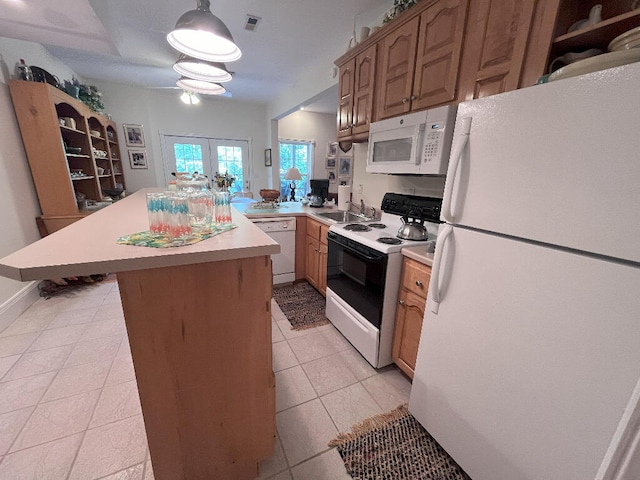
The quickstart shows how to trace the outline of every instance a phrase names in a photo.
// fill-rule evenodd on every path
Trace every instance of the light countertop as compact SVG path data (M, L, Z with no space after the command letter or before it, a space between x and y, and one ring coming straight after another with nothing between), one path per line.
M165 190L161 189L143 189L56 232L0 260L0 275L21 281L89 275L99 273L139 270L238 259L280 253L280 246L237 210L232 209L232 222L239 227L192 245L169 248L155 248L116 244L117 239L122 236L148 230L148 219L145 193Z
M260 209L252 208L252 203L232 203L232 206L249 219L258 218L280 217L287 216L306 216L314 219L329 225L335 223L316 214L326 212L338 211L335 206L320 207L318 208L305 205L299 202L282 202L278 209Z
M402 248L401 253L405 256L412 259L429 266L432 266L434 254L427 251L427 246L422 246L410 247L406 247Z

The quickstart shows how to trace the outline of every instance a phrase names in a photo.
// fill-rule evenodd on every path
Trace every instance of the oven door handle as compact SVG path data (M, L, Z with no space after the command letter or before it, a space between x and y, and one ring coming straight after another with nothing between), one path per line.
M361 258L363 258L371 262L382 261L384 257L377 257L369 256L353 248L336 241L330 238L329 237L329 241L334 242L342 248L351 252L357 255Z

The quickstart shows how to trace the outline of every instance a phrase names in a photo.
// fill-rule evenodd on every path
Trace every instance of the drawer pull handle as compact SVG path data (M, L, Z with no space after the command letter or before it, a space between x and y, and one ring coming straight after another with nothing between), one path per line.
M423 282L419 280L417 280L416 283L417 286L421 287L423 286Z
M403 306L405 305L405 301L404 300L400 300L398 301L399 305Z
M408 103L409 99L407 98L403 98L402 101L403 105L404 104Z

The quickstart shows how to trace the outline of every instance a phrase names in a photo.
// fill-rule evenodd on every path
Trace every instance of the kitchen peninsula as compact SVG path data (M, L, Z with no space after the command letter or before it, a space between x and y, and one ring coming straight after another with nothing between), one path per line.
M190 246L160 249L116 244L118 237L148 229L145 195L149 188L136 193L0 260L0 275L21 281L116 272L139 391L155 478L161 480L225 478L250 479L256 478L258 462L272 454L275 438L275 382L272 370L271 334L271 268L269 255L279 252L280 246L235 210L232 215L237 228Z

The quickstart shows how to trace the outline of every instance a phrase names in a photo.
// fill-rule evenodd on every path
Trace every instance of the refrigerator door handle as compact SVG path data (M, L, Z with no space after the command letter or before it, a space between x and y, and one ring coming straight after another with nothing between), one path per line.
M439 234L437 239L434 258L430 285L429 290L432 299L431 306L431 310L434 314L438 314L439 304L441 300L440 284L440 275L443 252L445 244L453 231L453 227L445 224Z
M462 117L458 126L460 131L456 133L455 144L450 159L447 175L447 188L445 188L442 206L442 219L448 222L453 222L451 209L453 193L456 177L460 160L467 144L469 139L472 117Z

